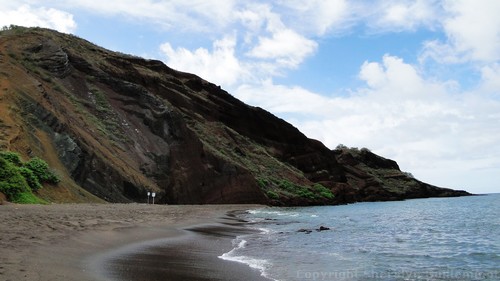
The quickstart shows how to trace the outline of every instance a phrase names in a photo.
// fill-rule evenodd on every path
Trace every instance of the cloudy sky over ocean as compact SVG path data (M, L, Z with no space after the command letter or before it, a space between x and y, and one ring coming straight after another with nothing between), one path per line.
M423 0L406 1L312 0L239 1L223 0L176 0L168 1L142 0L70 1L0 0L0 25L42 26L74 34L109 49L163 61L172 68L193 73L224 88L233 95L251 105L262 107L293 124L308 136L322 141L332 149L341 144L351 147L366 147L378 154L396 160L402 169L429 183L479 193L500 192L500 19L500 0L443 1Z

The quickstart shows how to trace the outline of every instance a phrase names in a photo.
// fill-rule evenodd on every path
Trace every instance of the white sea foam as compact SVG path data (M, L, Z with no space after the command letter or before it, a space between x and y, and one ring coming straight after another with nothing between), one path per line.
M238 244L238 245L235 249L235 250L245 248L245 247L247 243L247 241L243 239L241 239L241 240Z
M255 215L263 214L266 215L282 216L295 217L299 216L299 213L295 212L285 211L276 211L265 209L257 209L253 210L248 210L249 213Z
M269 234L273 231L271 229L263 228L258 228L259 231L261 231L260 234Z
M252 258L247 256L239 255L236 253L240 250L245 248L248 242L240 237L235 238L232 243L237 246L230 251L217 257L224 260L237 262L245 264L252 268L260 271L262 276L272 280L279 281L271 278L267 275L266 270L271 264L268 260Z

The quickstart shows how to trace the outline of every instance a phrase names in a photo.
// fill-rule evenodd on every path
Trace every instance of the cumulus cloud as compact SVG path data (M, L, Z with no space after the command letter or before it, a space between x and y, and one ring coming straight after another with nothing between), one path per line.
M365 82L370 87L364 90L377 90L377 98L384 99L399 100L411 98L434 98L444 92L448 88L452 89L455 84L454 81L448 81L444 83L434 83L431 81L425 81L419 72L418 67L405 63L402 59L394 56L386 55L382 58L382 63L374 62L364 62L360 69L359 78ZM440 87L446 86L445 89Z
M312 0L308 1L292 0L288 0L279 2L287 11L288 9L289 19L289 25L299 30L317 35L323 35L329 32L336 33L344 31L352 25L353 5L349 3L352 3L345 0Z
M161 53L167 57L166 61L170 66L180 70L194 72L209 80L220 84L229 89L234 85L252 80L269 79L286 71L298 67L308 56L312 55L318 46L316 42L287 27L282 21L280 15L275 13L268 4L251 3L243 7L235 15L240 24L245 27L240 36L236 30L230 36L226 35L223 39L214 41L211 51L206 48L200 48L193 50L182 48L175 49L167 42L160 47ZM238 48L240 53L235 53ZM242 36L244 40L239 40Z
M214 42L211 51L204 48L199 48L193 51L180 47L174 49L169 43L165 43L160 46L160 49L166 57L166 63L172 67L184 71L195 73L205 79L228 86L230 86L239 81L246 75L244 67L241 66L239 61L235 56L236 37L233 35Z
M442 17L442 24L447 40L443 42L439 40L432 40L426 43L423 58L431 58L442 63L460 63L472 61L475 62L494 62L500 60L500 17L498 17L498 11L500 11L500 2L495 0L485 0L483 1L446 1L443 7L448 16Z
M317 43L304 37L292 30L288 29L283 29L273 33L271 37L260 37L259 40L258 45L248 52L248 55L260 59L268 59L273 60L280 66L288 68L296 68L305 58L313 53L317 47Z
M414 30L422 26L432 27L435 24L437 8L436 1L422 0L415 1L380 1L375 4L371 3L367 4L363 9L366 14L367 19L371 19L367 23L372 29L372 31L393 31Z
M73 15L64 11L51 8L39 7L32 7L26 4L15 8L0 10L0 26L17 25L21 26L34 27L34 26L43 27L54 29L62 32L69 33L73 32L76 28L76 23L73 18Z
M280 69L290 69L295 68L302 63L304 59L312 54L317 49L317 43L285 25L282 20L281 15L273 12L271 7L267 4L248 4L236 15L246 29L244 42L248 48L246 56L259 60L267 60L264 62L260 62L261 66L268 69L268 74L277 74ZM275 66L269 67L270 62Z
M321 109L324 104L329 101L328 99L298 86L292 86L276 85L271 79L267 79L255 84L242 84L233 92L237 97L251 104L260 106L278 114L287 114L287 113L308 115L310 117L321 115Z
M450 81L438 82L426 80L419 75L416 67L406 63L400 58L388 55L385 55L381 62L366 62L361 66L359 76L367 86L351 90L351 94L345 97L325 97L297 86L289 87L274 84L270 79L259 85L245 85L238 88L235 95L253 104L257 104L278 113L308 115L315 123L319 120L334 120L336 129L317 131L333 133L337 136L331 139L343 139L354 134L346 134L347 130L360 132L360 128L367 127L367 132L361 131L360 136L371 130L376 131L389 128L394 128L411 119L418 119L424 116L441 114L442 115L453 116L458 113L452 108L445 108L444 103L454 100L448 94ZM358 144L366 140L361 138L353 141ZM337 146L338 142L328 144L332 147Z

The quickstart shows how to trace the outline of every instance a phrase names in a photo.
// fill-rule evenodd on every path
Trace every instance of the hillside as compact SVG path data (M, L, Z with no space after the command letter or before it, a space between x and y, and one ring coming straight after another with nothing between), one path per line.
M104 200L110 202L146 201L146 191L157 192L156 202L174 204L238 203L259 203L277 205L337 204L362 201L399 200L409 198L468 195L468 192L439 188L419 181L400 170L397 163L364 150L343 148L330 150L320 142L308 138L290 124L263 109L244 104L219 87L192 74L175 71L157 60L147 60L106 50L80 38L45 29L15 27L0 33L0 150L17 151L26 158L37 156L48 162L62 180L57 186L46 186L38 191L39 197L52 202L83 202Z

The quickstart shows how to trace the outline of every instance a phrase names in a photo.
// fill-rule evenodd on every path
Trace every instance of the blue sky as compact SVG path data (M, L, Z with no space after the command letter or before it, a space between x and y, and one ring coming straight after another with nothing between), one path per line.
M500 16L500 0L445 1L423 0L406 1L314 0L305 1L293 0L258 1L219 0L167 1L140 0L74 1L26 0L10 1L0 0L0 25L43 26L74 34L112 50L161 60L171 67L193 73L221 86L233 95L249 104L262 107L290 122L310 137L322 141L333 149L340 143L352 147L366 147L383 156L396 160L402 169L429 183L479 193L500 192Z

